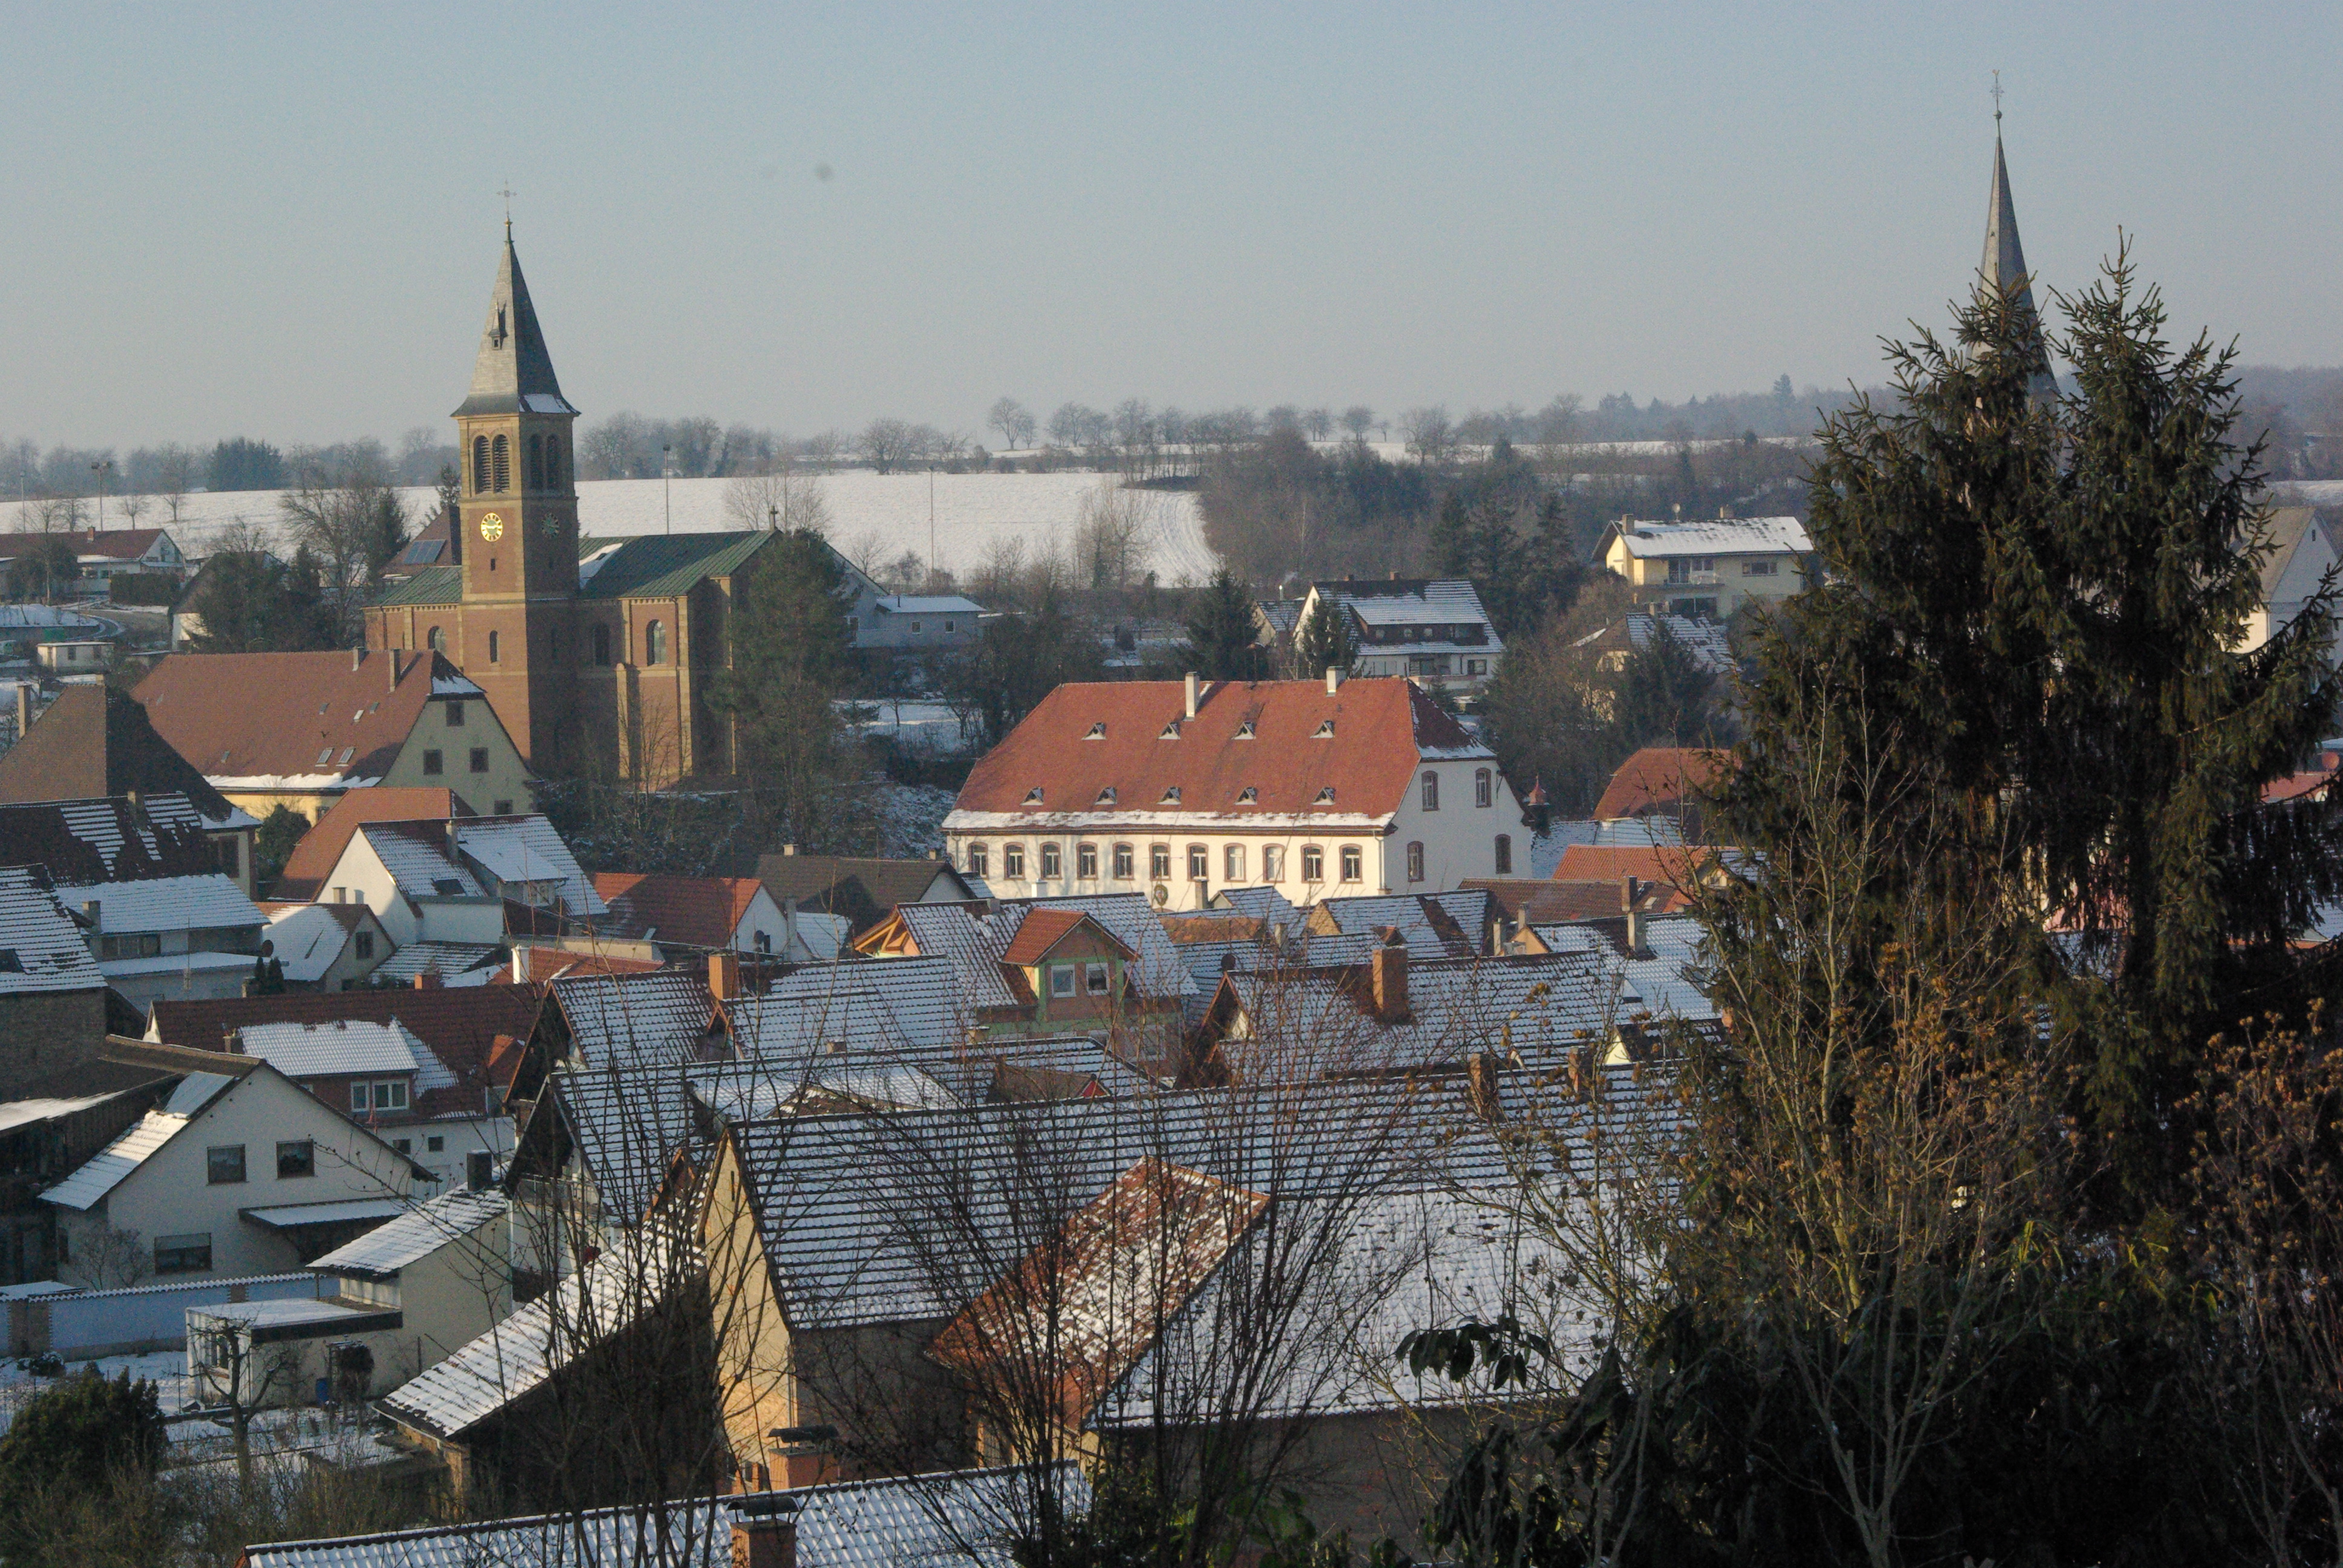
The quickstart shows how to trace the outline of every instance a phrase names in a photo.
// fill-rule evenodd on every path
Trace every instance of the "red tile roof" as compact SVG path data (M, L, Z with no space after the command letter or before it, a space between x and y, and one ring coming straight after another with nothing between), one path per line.
M1183 682L1073 683L1058 687L974 768L956 803L959 811L1027 814L1163 813L1383 815L1399 809L1423 752L1491 756L1408 680L1360 678L1330 694L1321 681L1206 682L1195 719L1185 719ZM1176 786L1177 803L1164 799Z
M104 530L83 530L61 535L43 533L0 533L0 558L27 555L44 543L63 538L77 557L94 557L129 561L140 559L165 536L162 528L110 528Z
M369 822L431 819L444 821L454 816L476 815L471 807L452 790L437 788L393 788L374 787L349 790L335 801L299 840L270 893L276 900L314 901L357 829Z
M1088 924L1098 936L1127 958L1133 957L1131 950L1097 921L1082 911L1046 908L1031 910L1003 951L1000 962L1022 969L1039 962L1057 943L1078 927Z
M2275 780L2265 786L2261 799L2265 804L2274 804L2302 798L2333 784L2338 777L2338 765L2343 765L2343 755L2333 751L2322 751L2308 770Z
M668 875L607 872L593 874L594 889L610 907L609 930L648 935L661 942L715 949L728 947L761 884L756 878L689 877Z
M1567 845L1552 879L1557 881L1606 881L1615 885L1624 877L1633 875L1643 882L1685 888L1695 886L1715 859L1715 850L1700 846L1644 846L1617 847Z
M135 689L153 725L167 742L216 783L224 779L306 779L331 788L337 779L361 780L382 778L412 732L438 680L461 681L463 676L440 655L405 650L372 650L355 659L349 651L167 656ZM474 723L496 723L485 702L470 705Z
M1682 802L1687 795L1714 786L1729 762L1728 754L1712 749L1643 748L1630 756L1614 773L1593 814L1598 821L1642 816Z
M535 945L520 945L514 948L514 964L519 983L545 982L554 980L648 972L665 967L660 961L610 954L586 953ZM509 968L506 972L508 978L514 972Z

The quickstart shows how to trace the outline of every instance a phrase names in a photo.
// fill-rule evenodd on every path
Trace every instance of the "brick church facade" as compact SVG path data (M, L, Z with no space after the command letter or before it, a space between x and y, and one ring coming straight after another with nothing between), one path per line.
M562 395L508 228L468 395L455 412L463 471L451 545L440 560L383 589L365 613L368 648L437 650L481 689L533 770L542 777L593 776L650 789L730 775L736 767L732 725L709 700L729 660L736 584L774 535L760 532L691 534L598 541L581 550L575 466L576 409Z

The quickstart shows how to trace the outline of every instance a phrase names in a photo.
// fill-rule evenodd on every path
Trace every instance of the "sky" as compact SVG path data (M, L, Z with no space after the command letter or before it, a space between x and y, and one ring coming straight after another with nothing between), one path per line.
M2343 252L2343 5L1545 5L613 6L566 5L0 5L0 93L7 106L0 250L0 437L118 446L250 434L289 445L449 427L479 336L509 187L515 236L566 394L587 414L707 415L801 434L901 416L980 437L992 399L1222 405L1537 407L1559 393L1667 397L1879 379L1879 338L1941 322L1980 256L2000 70L2015 199L2029 265L2046 286L2077 288L2125 234L2185 333L2207 327L2258 364L2343 364L2336 257Z

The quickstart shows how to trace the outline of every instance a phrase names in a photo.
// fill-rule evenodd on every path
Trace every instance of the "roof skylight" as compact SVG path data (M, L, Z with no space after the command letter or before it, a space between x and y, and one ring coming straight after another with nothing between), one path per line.
M1258 790L1256 787L1248 786L1242 789L1237 796L1237 803L1242 804L1256 803L1258 797Z
M1024 798L1023 804L1031 805L1042 803L1044 797L1044 789L1041 786L1036 786L1030 789Z
M1093 723L1084 737L1085 740L1100 740L1105 739L1106 724L1101 720Z
M1334 720L1331 718L1322 721L1313 733L1312 739L1323 739L1332 738L1334 733Z
M1330 804L1335 800L1335 787L1329 785L1320 789L1312 803Z
M1095 804L1102 806L1113 806L1117 799L1116 787L1109 786L1099 791Z
M1179 785L1174 784L1167 787L1161 798L1161 803L1176 804L1180 802L1182 796L1182 790Z

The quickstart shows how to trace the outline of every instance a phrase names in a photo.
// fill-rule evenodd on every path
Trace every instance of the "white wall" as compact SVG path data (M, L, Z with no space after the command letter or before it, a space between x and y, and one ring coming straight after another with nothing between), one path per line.
M241 1217L239 1210L363 1198L407 1197L413 1185L408 1169L391 1150L265 1066L249 1073L220 1095L191 1123L121 1181L89 1212L59 1208L60 1231L70 1253L58 1276L71 1282L92 1282L80 1271L96 1235L106 1230L137 1231L149 1268L156 1237L206 1232L212 1237L212 1268L207 1271L155 1276L162 1281L283 1271L300 1266L290 1239ZM246 1182L214 1185L208 1181L207 1149L237 1143L246 1147ZM277 1143L304 1139L315 1141L314 1176L277 1179Z
M412 906L362 832L355 834L320 890L322 901L335 901L335 888L348 889L348 897L367 904L397 946L404 947L421 940L499 945L505 938L502 901L493 898L423 898Z

